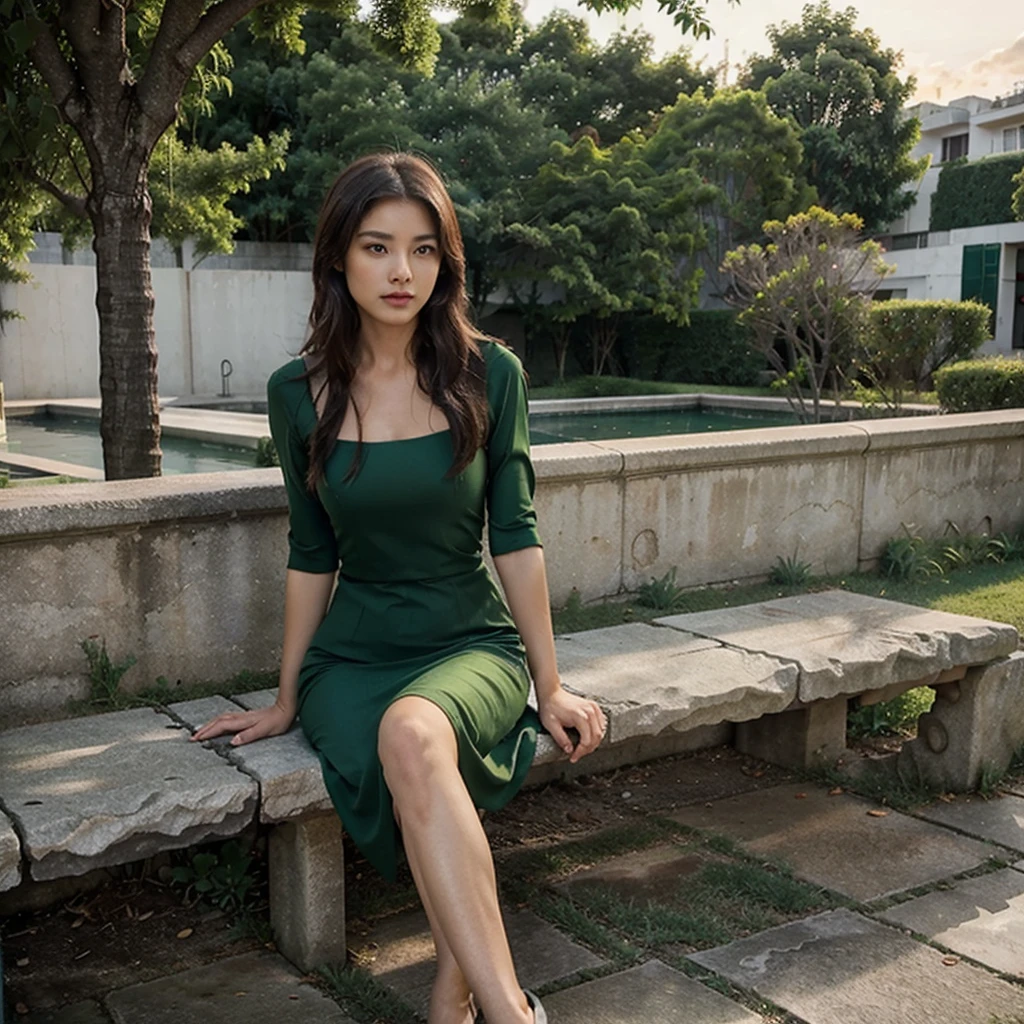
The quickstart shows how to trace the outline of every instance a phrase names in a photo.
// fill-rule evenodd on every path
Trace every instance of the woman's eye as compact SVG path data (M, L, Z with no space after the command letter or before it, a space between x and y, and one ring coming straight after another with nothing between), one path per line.
M435 250L434 245L426 244L419 248L418 252L419 251L425 254L432 254Z
M380 243L372 243L367 247L369 251L384 251L384 246Z

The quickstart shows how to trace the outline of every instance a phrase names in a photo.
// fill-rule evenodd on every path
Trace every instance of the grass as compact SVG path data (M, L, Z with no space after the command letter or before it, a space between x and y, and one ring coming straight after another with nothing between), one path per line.
M766 582L717 587L708 586L684 591L678 595L673 608L675 613L695 612L740 605L835 588L954 613L986 618L1011 624L1024 634L1024 564L1016 562L975 565L952 570L942 577L899 581L886 578L874 573L853 573L840 576L812 576L802 585L783 585ZM553 612L556 633L567 633L636 621L646 621L666 615L665 611L643 606L634 594L623 600L610 600L585 606L576 598Z
M645 955L669 956L683 947L689 950L709 948L773 926L793 917L837 905L829 893L794 878L785 867L754 858L721 837L682 828L670 820L653 817L619 826L575 842L511 853L501 859L499 874L504 900L527 906L584 944L623 966ZM659 842L675 844L681 853L695 853L703 863L697 871L665 885L656 898L642 900L628 897L605 884L577 885L568 890L551 887L569 877L573 871L628 852L638 851Z

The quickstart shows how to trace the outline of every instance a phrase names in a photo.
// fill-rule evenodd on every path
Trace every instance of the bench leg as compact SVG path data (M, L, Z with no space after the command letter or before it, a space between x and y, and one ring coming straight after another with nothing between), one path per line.
M1024 652L1016 652L1006 658L969 670L963 680L936 687L936 699L931 711L919 717L917 738L903 745L896 761L897 772L904 781L943 791L966 792L976 789L987 770L999 775L1006 770L1015 752L1024 742Z
M333 812L277 824L270 833L269 847L270 919L275 942L283 955L305 973L328 963L343 963L346 957L346 946L342 830L339 818Z
M809 704L803 707L764 716L758 719L737 724L734 745L738 752L772 763L789 767L807 768L835 762L846 750L846 732L847 698L844 696Z

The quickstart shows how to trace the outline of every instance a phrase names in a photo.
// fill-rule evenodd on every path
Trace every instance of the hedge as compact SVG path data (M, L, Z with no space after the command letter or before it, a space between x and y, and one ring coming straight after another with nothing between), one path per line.
M936 190L932 196L929 227L931 231L937 231L1015 221L1013 198L1016 187L1013 178L1024 166L1024 153L1018 152L989 157L969 162L965 159L943 164Z
M999 356L959 362L943 368L935 374L936 389L943 409L949 412L966 412L1013 408L1024 408L1024 359Z
M766 368L765 358L751 348L749 330L737 323L736 314L730 310L691 311L689 325L680 327L649 315L623 317L619 327L621 360L628 375L640 379L703 384L746 386L758 383L758 374Z
M872 303L868 311L864 348L868 361L881 381L889 384L904 383L922 390L927 389L933 373L946 364L970 358L990 336L988 327L991 313L987 305L973 301L896 299Z

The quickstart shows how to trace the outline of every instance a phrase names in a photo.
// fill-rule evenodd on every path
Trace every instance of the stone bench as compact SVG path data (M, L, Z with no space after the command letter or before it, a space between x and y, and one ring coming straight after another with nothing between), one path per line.
M835 760L844 750L848 699L883 700L916 685L934 685L939 696L915 741L903 745L898 770L947 789L971 789L986 766L1004 768L1024 736L1024 659L1015 629L1007 625L835 591L566 635L556 640L564 685L597 700L608 711L609 731L601 750L573 769L587 772L726 741L764 760L802 767ZM258 822L269 827L270 915L280 951L304 970L346 957L341 825L330 807L316 758L299 730L235 749L223 739L199 746L187 741L189 732L222 711L272 703L273 690L69 720L0 731L0 831L0 891L17 886L23 875L37 881L60 879L238 833ZM545 735L539 743L530 779L542 782L568 770L564 756Z

